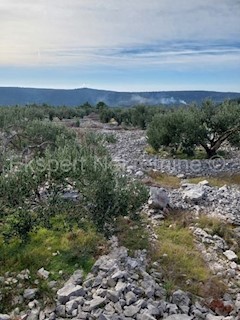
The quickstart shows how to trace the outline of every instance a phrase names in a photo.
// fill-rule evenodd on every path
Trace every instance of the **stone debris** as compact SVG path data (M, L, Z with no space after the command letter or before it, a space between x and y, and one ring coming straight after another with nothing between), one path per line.
M189 294L181 290L175 291L168 300L167 293L163 286L161 275L153 268L158 266L158 263L154 264L151 270L147 271L148 263L145 250L137 251L134 258L129 256L126 248L117 246L117 238L113 237L111 241L111 245L112 249L108 255L101 256L95 263L90 274L80 284L72 283L77 279L73 276L66 282L65 286L58 290L56 308L51 310L53 319L65 319L69 318L76 319L137 319L143 320L147 319L190 320L205 319L217 316L213 311L206 307L200 298L196 303ZM240 295L239 299L231 310L232 316L236 316L240 302ZM227 315L221 318L225 320L232 318ZM47 315L42 314L42 319L49 319Z
M169 297L164 287L164 281L157 262L152 264L151 269L148 268L147 252L144 250L135 252L135 257L130 257L126 248L118 246L115 236L111 241L111 250L109 254L100 257L95 263L90 273L84 278L82 270L76 270L70 278L57 290L58 282L49 280L48 287L56 293L56 301L50 304L46 302L38 301L38 293L37 282L13 297L12 306L25 304L26 308L22 312L18 306L9 314L0 314L0 320L20 319L25 320L85 319L114 320L128 319L145 320L163 319L168 320L240 320L240 269L238 256L225 240L219 236L210 234L207 229L202 229L196 225L191 227L196 240L196 244L214 275L222 278L225 282L229 289L222 300L211 300L208 305L201 298L193 297L189 294L181 290L177 290ZM148 170L155 170L177 176L183 182L178 189L168 189L154 186L150 188L150 195L148 203L144 209L153 225L160 224L167 214L167 208L186 210L197 217L201 213L221 218L236 225L234 230L240 239L240 190L235 186L211 187L206 179L196 184L189 184L185 178L196 176L214 176L220 173L234 174L240 172L240 161L238 156L226 161L200 160L195 161L171 159L161 159L155 155L150 155L146 153L147 142L144 131L138 130L120 131L106 130L102 124L98 132L113 132L117 139L117 143L107 145L114 162L135 179L144 179ZM22 283L31 279L30 270L24 270L18 274L7 273L0 277L0 305L1 303L1 287L10 285L22 287ZM79 194L70 186L63 195L67 199L79 200ZM37 271L38 277L48 281L50 272L42 268ZM157 238L148 224L151 236L154 242Z

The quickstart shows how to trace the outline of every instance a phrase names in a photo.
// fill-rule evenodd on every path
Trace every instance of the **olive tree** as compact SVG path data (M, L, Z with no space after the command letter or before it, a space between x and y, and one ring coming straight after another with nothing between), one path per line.
M193 154L197 146L201 146L205 151L208 158L214 157L224 142L227 141L233 145L240 145L240 106L234 102L227 101L219 105L217 105L210 101L205 101L200 107L196 106L175 109L162 114L155 115L151 123L148 128L147 134L149 143L156 151L162 146L172 147L174 150L181 149L189 155Z

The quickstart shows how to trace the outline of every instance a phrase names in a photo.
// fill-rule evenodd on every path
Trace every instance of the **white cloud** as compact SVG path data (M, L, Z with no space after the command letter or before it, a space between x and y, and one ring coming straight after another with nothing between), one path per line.
M142 46L156 43L161 44L167 42L171 43L192 41L196 42L227 41L234 42L240 40L240 0L147 0L87 0L1 0L0 9L0 65L39 65L108 64L141 63L149 64L161 63L185 63L193 61L206 61L211 57L207 55L198 58L172 53L168 50L162 53L136 55L134 56L111 55L113 50ZM235 62L239 56L239 52L231 52L226 58L226 52L214 62L226 59ZM196 55L197 50L191 54Z

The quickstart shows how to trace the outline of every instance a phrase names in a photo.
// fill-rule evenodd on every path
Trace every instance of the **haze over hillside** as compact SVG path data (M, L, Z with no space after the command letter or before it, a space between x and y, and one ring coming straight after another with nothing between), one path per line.
M68 90L62 89L48 89L28 88L6 87L0 87L0 105L5 106L33 104L33 103L40 104L44 103L55 106L67 105L68 106L76 106L88 102L93 105L96 105L100 100L111 106L129 106L141 104L150 105L166 104L171 105L188 104L192 102L200 103L204 100L209 98L216 102L220 102L226 99L234 99L240 97L240 93L226 92L200 91L170 91L148 92L120 92L85 88Z

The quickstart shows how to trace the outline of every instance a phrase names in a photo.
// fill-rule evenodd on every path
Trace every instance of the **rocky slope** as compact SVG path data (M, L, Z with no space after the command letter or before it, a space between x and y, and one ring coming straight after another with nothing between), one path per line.
M137 251L134 257L129 256L127 249L123 247L119 247L117 239L113 238L110 243L110 253L99 258L86 278L84 278L81 270L76 270L72 277L58 289L56 284L49 280L49 286L56 294L55 303L42 305L36 298L37 288L29 285L22 296L14 297L25 303L27 309L23 311L16 309L9 315L0 315L0 320L7 320L11 318L34 320L41 319L98 319L102 320L115 319L140 319L193 320L201 319L210 320L240 320L240 269L239 260L231 246L220 236L214 235L194 224L191 229L195 237L196 245L202 253L205 260L214 275L222 278L228 288L226 293L221 300L210 300L208 304L200 298L197 299L189 294L180 290L175 291L171 296L167 296L163 276L159 271L159 263L149 264L146 251ZM198 162L197 171L193 170L194 162L182 160L171 160L159 159L155 156L148 155L145 151L146 139L143 131L113 131L117 138L117 143L107 145L114 161L125 170L125 173L130 175L134 178L144 178L147 170L152 169L177 175L182 179L181 187L174 189L150 188L150 196L149 203L142 209L148 218L147 227L153 240L157 242L157 236L154 232L154 226L160 224L166 216L169 207L176 209L186 210L196 217L201 213L217 216L234 224L235 237L240 239L240 190L235 186L218 188L209 186L208 182L204 181L197 184L190 184L184 179L189 176L217 175L220 169L226 173L240 172L240 163L237 157L225 162L223 167L221 161L214 164L209 160ZM16 275L5 274L0 280L3 287L13 282L28 278L28 270ZM48 271L39 269L41 276L48 278ZM105 133L112 133L111 131L103 129L98 131Z
M20 313L16 310L10 315L0 315L0 320L8 320L12 318L37 320L38 319L93 319L106 320L110 319L123 320L131 319L144 320L164 319L167 320L195 320L199 319L214 320L230 320L239 319L240 301L240 297L239 293L234 300L231 296L226 294L223 300L219 301L213 301L207 306L203 300L199 299L197 301L189 294L180 290L174 291L170 297L166 297L166 291L163 287L163 283L162 274L158 272L158 263L154 263L149 271L146 250L136 252L135 258L129 256L126 248L118 246L117 239L112 237L111 244L111 249L109 254L101 257L97 260L88 276L84 279L81 270L76 270L72 276L56 294L56 303L41 307L40 303L35 299L37 289L26 289L22 298L28 305L28 311ZM217 302L217 306L213 305Z

